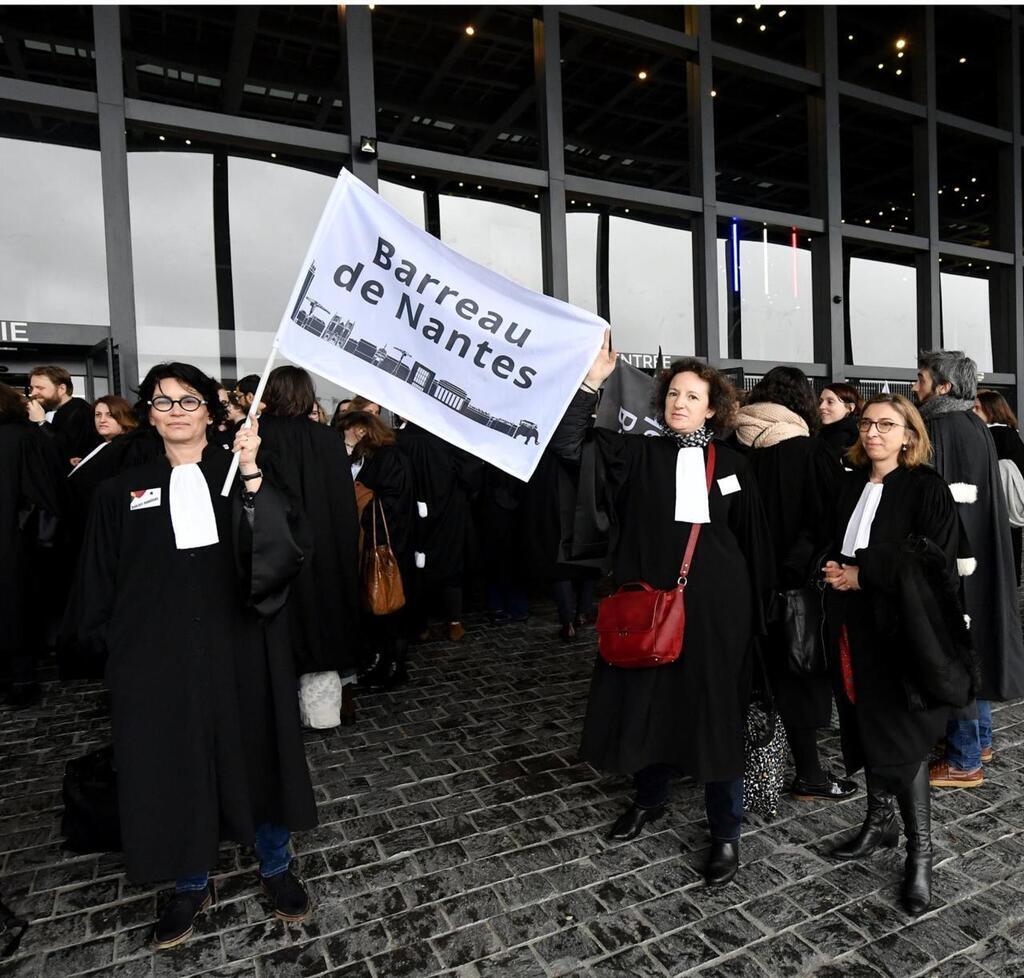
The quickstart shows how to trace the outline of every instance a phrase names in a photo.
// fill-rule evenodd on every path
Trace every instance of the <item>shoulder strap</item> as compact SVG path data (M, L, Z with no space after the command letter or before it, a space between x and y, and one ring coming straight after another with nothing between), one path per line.
M694 523L692 525L679 574L678 583L685 587L687 578L702 524ZM713 439L707 446L706 473L706 483L709 494L714 472L716 451Z

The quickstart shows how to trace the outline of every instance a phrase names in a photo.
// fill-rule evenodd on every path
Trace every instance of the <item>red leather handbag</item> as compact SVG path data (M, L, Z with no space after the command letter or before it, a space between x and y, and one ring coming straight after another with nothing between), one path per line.
M628 582L600 603L596 624L599 654L607 664L621 668L646 668L667 664L678 660L682 650L685 627L685 611L684 592L694 552L702 524L694 523L691 528L676 587L666 590L655 588L643 581ZM706 480L709 493L714 472L715 446L712 441L708 445L706 465Z

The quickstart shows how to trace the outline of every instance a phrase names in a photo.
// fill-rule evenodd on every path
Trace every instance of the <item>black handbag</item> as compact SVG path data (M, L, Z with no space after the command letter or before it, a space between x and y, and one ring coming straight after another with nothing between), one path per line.
M787 670L793 674L803 676L820 676L827 673L824 632L825 620L824 609L825 587L820 568L827 556L827 551L821 551L813 562L807 585L800 588L776 592L773 618L778 637L784 651Z

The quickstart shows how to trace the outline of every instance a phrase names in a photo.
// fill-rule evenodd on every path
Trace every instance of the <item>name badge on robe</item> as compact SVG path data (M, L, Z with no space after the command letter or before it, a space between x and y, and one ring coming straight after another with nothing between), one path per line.
M133 490L131 494L130 511L157 507L161 505L161 487L140 490Z
M733 474L717 480L720 491L723 496L740 491L741 487L737 475Z

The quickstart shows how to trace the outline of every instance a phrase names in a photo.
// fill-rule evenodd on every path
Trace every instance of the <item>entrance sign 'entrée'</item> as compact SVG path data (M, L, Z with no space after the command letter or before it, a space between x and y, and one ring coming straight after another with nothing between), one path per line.
M361 182L343 170L325 208L274 342L284 357L381 404L520 479L527 480L602 342L604 321L586 311L529 290L460 255L402 217Z

